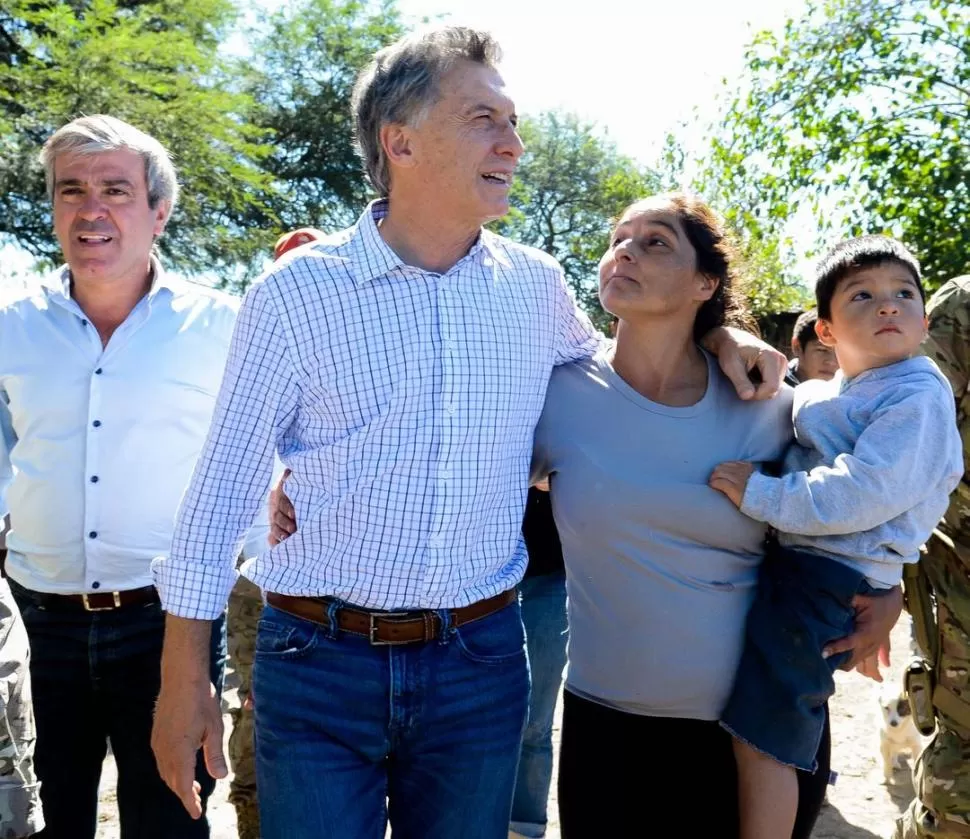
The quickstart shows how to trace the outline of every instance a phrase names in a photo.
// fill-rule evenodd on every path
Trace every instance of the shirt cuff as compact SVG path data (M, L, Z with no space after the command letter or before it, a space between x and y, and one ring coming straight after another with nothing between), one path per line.
M205 564L168 557L157 557L151 563L153 578L164 610L177 617L198 620L217 620L224 613L229 596L238 575L232 563L226 566L212 563Z

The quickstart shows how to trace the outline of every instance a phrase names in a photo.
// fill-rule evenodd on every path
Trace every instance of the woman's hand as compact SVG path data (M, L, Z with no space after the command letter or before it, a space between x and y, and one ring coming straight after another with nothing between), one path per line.
M754 470L753 464L740 461L731 461L717 465L709 478L709 485L724 494L740 509L748 481Z
M823 655L827 657L844 652L851 652L851 658L840 667L844 670L858 669L860 673L877 681L883 681L877 664L888 667L890 663L890 632L897 622L903 606L902 589L898 586L889 592L875 596L857 595L852 602L855 612L855 630L850 636L833 642L825 647Z
M286 469L275 488L271 492L268 500L270 531L267 540L271 546L276 546L297 530L294 507L283 489L285 481L291 474L291 469Z
M707 333L701 342L705 349L717 356L718 362L723 372L732 383L742 400L759 400L773 397L778 391L783 381L787 365L786 357L765 342L742 330L729 327L718 327ZM755 369L761 378L757 388L748 374Z

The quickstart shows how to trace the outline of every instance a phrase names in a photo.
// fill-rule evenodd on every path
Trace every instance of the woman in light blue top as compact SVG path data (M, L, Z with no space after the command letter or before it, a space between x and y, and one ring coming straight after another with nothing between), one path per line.
M637 821L650 826L646 835L683 835L685 830L724 839L738 835L736 777L731 742L717 722L732 685L766 538L766 526L743 516L731 502L707 485L712 468L724 460L777 461L791 440L791 390L765 402L743 402L696 340L714 326L745 324L746 314L733 278L732 255L720 223L703 201L674 193L636 202L622 214L600 266L600 297L604 308L619 318L616 343L593 358L555 369L536 434L533 479L550 477L553 508L566 560L570 627L559 780L560 815L564 839L622 835ZM824 792L827 772L803 776L802 813L794 836L808 836ZM818 760L827 770L827 748Z

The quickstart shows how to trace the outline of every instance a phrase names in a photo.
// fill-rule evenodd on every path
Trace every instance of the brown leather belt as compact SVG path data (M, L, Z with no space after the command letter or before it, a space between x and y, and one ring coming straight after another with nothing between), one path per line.
M329 610L336 604L337 629L367 638L372 645L397 645L429 641L439 637L441 630L441 617L435 610L385 611L369 610L343 604L330 597L302 597L269 592L266 596L267 602L275 608L300 618L329 627ZM488 616L515 602L516 594L514 589L466 606L450 610L451 625L457 627Z
M153 585L140 588L122 591L100 592L67 595L39 592L20 588L39 608L52 610L81 609L92 612L101 611L111 611L128 606L143 605L160 602L157 591Z

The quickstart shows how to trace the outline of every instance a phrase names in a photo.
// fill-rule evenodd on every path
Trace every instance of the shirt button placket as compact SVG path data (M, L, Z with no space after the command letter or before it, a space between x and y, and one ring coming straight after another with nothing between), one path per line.
M103 394L106 382L101 357L90 375L89 388L87 434L85 450L85 468L88 478L85 484L84 515L84 530L87 537L84 542L85 564L85 587L90 589L99 575L99 560L100 546L98 538L100 513L100 501L103 491L101 487L100 452L104 433L102 416Z

